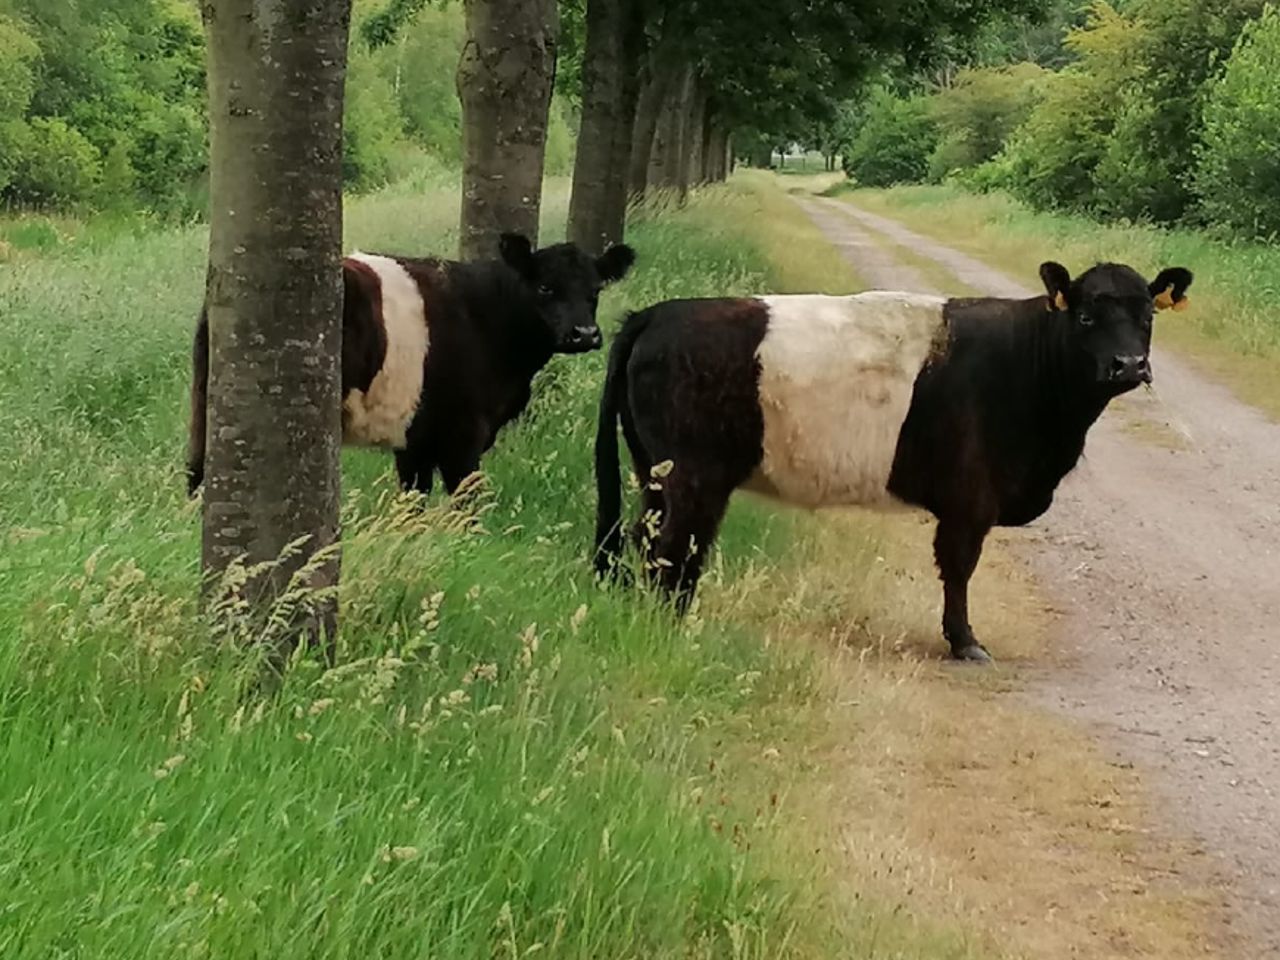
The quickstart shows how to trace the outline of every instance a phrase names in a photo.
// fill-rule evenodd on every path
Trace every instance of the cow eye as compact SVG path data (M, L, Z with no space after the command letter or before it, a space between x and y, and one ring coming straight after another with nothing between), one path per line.
M1094 325L1094 319L1090 313L1082 312L1079 316L1079 323L1083 326L1088 327Z
M554 291L550 286L543 284L538 287L538 295L544 298L550 298L554 295Z

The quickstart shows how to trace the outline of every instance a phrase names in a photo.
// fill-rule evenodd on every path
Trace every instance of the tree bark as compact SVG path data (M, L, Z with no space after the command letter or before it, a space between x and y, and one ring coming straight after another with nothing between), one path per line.
M644 0L628 0L630 8L623 49L624 56L623 81L621 97L623 105L619 118L619 128L615 137L606 192L605 234L609 239L620 240L624 237L630 197L630 167L636 118L641 88L640 71L645 49L644 27L646 10Z
M679 69L669 86L663 102L651 153L648 177L649 187L680 190L686 153L685 148L685 130L692 92L693 72L691 67L686 66Z
M638 0L589 0L586 21L587 34L583 68L582 116L577 146L568 224L568 238L596 256L609 245L622 240L625 226L626 189L638 86L639 32L634 11L639 7Z
M681 178L680 185L682 197L687 196L689 189L702 183L703 156L706 137L707 103L707 93L701 83L695 78L692 83L685 120L682 148Z
M251 566L280 560L289 545L305 537L302 548L243 585L256 635L284 654L303 637L332 642L336 632L340 487L340 398L343 97L351 0L315 0L294 4L249 0L204 0L202 9L208 40L211 194L209 261L206 297L209 325L209 390L202 554L212 612L223 612L225 573L239 561ZM299 585L311 588L302 604L273 606L287 590ZM305 567L311 575L292 580Z
M712 129L709 150L709 179L714 182L723 182L727 177L728 132L725 128L717 124Z
M650 52L645 64L644 79L638 98L631 150L629 183L632 194L643 195L649 185L649 168L659 125L675 73L678 69L677 57L679 31L673 23L664 22L663 35Z
M716 127L714 106L708 100L704 102L699 153L695 167L697 183L703 184L715 181L715 168L714 139Z
M466 40L456 76L463 115L463 194L460 247L463 260L497 257L499 235L504 232L520 232L537 244L547 128L556 61L558 14L555 0L465 0Z

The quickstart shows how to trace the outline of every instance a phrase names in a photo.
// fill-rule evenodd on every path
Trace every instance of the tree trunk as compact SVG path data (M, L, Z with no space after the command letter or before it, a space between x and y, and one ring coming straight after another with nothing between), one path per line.
M641 88L640 70L645 48L644 28L646 8L642 0L627 0L630 9L623 47L624 61L622 76L623 81L621 98L623 106L618 119L619 125L614 142L614 149L610 164L606 196L605 234L611 239L622 240L625 233L630 193L630 169L636 118Z
M642 195L648 187L649 167L662 107L670 82L670 76L664 73L650 74L644 85L638 101L633 136L629 178L630 189L633 194Z
M715 181L715 138L716 126L714 106L708 101L704 105L698 163L695 168L698 183L705 184Z
M702 184L703 154L706 137L707 95L701 83L694 79L685 120L683 143L683 161L681 165L681 191L682 197L686 195L691 187Z
M686 66L679 70L669 86L663 104L650 159L648 182L650 187L679 190L681 186L683 165L686 157L685 146L685 128L690 106L693 78L692 68Z
M556 0L465 0L466 40L456 76L463 117L463 194L460 251L463 260L497 257L500 233L520 232L537 244L548 119L555 70L558 18Z
M677 66L678 30L675 25L664 22L663 35L650 52L644 69L645 78L638 97L631 149L629 184L632 195L643 195L649 185L649 168L659 124Z
M252 565L280 560L288 545L305 538L302 548L243 586L258 636L285 654L303 637L333 641L336 632L341 448L340 392L343 97L351 0L313 0L305 4L269 4L253 0L204 0L203 10L208 42L211 202L208 280L209 371L202 557L213 613L222 612L224 573L238 562ZM306 601L288 611L271 605L297 584L312 588ZM290 581L304 566L311 571L300 583Z
M622 240L625 225L626 189L635 106L640 35L635 28L633 10L639 6L637 0L589 0L586 21L587 33L583 69L582 117L577 146L568 224L568 238L596 256L610 244Z

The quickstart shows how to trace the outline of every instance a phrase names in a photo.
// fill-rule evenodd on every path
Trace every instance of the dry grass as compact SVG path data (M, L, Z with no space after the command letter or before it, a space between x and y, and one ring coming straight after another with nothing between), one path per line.
M827 687L798 735L782 743L761 730L758 749L790 772L784 815L793 821L794 856L812 855L837 896L872 902L902 917L918 938L938 929L966 930L965 950L984 957L1192 958L1213 955L1220 924L1214 899L1182 875L1190 855L1152 832L1146 795L1135 773L1108 761L1085 734L1027 705L1019 696L1017 664L1041 657L1051 624L1047 609L1021 566L996 538L974 581L975 626L1002 662L991 672L944 664L937 622L941 594L930 564L931 525L914 515L884 516L851 511L825 515L787 581L738 583L733 593L750 596L773 642L808 646L825 660ZM867 553L850 557L850 543Z

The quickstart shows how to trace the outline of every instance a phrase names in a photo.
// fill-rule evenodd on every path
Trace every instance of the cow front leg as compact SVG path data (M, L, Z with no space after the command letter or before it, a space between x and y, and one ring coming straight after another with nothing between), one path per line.
M414 447L394 451L397 471L401 487L406 491L415 491L425 496L431 492L435 465L424 449Z
M944 610L942 622L943 633L950 646L952 657L958 660L987 663L993 659L975 637L969 622L968 605L968 586L981 554L984 541L989 527L969 521L939 520L936 531L934 546L936 560L944 587Z
M447 445L438 459L441 477L447 491L452 496L467 477L479 470L480 462L489 434L481 423L455 427Z

